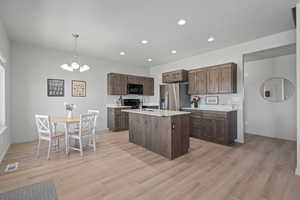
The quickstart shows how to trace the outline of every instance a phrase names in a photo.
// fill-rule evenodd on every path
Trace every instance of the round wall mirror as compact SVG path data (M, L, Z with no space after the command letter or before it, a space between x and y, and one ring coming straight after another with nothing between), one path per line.
M266 100L270 102L282 102L289 99L291 97L292 97L295 92L295 87L292 82L287 79L274 77L265 81L262 85L260 89L260 93L262 97Z

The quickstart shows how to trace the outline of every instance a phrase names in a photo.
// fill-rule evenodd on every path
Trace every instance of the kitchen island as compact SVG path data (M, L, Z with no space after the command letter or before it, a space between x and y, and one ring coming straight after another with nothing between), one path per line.
M129 141L133 143L141 146L149 150L159 154L169 159L174 159L178 157L187 153L190 145L189 134L189 124L190 126L189 120L190 112L176 111L163 110L153 109L131 109L121 111L129 113Z

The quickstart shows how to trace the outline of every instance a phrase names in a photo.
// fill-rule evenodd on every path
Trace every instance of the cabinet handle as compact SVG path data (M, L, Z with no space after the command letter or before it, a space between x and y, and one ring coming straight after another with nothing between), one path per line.
M175 123L172 123L172 129L175 129Z

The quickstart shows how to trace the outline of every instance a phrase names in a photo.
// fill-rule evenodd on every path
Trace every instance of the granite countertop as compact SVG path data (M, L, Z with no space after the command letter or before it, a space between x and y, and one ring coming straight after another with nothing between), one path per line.
M124 106L113 104L109 104L105 106L108 108L131 108L131 106Z
M181 115L185 115L190 114L190 112L180 111L163 110L155 109L132 109L128 110L121 110L124 112L140 114L153 116L164 117L168 117Z
M190 110L198 110L202 111L200 110L207 111L213 111L228 112L235 111L238 109L233 107L236 107L232 105L199 105L199 107L197 108L185 107L181 109Z

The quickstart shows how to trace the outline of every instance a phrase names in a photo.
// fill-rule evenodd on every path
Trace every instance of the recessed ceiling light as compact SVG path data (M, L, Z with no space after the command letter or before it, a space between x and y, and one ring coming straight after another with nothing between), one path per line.
M147 44L149 42L146 40L142 40L141 43L143 44Z
M120 55L123 55L121 56L125 55L125 53L123 50L121 53L120 51Z
M186 24L186 20L182 19L178 20L177 24L181 26L182 26Z
M150 58L147 59L148 62L152 62L152 59Z
M172 54L176 54L178 52L176 50L172 50L171 52Z
M214 37L209 37L208 40L208 42L213 42L215 40Z

